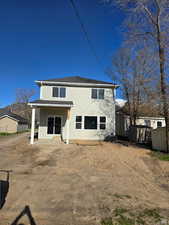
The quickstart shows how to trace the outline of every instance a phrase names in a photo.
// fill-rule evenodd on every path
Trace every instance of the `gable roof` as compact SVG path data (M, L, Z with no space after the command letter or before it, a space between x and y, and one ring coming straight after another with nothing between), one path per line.
M18 115L11 112L7 111L0 110L0 118L5 117L6 116L18 121L19 123L26 124L29 122L24 118Z
M119 85L116 85L110 82L108 82L97 80L86 78L78 76L68 76L70 77L59 78L53 79L43 80L39 81L41 80L36 81L36 83L63 83L78 84L84 84L85 86L85 84L104 85L117 86Z

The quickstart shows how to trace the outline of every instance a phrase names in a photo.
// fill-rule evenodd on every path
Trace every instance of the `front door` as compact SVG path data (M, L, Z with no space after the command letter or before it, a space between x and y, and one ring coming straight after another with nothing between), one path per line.
M48 118L48 126L47 133L51 135L57 134L56 135L62 134L61 133L61 117L57 116L51 116L49 117Z

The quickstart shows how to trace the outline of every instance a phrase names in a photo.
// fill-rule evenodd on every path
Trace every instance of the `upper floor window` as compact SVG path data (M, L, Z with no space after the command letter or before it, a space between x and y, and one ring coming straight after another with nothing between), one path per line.
M92 96L91 94L92 99L104 99L104 89L92 89Z
M58 97L65 98L66 96L66 88L62 87L53 87L53 97Z

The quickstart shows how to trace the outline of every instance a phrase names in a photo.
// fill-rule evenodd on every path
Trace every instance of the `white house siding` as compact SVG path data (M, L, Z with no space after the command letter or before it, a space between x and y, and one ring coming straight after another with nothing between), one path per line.
M104 88L105 92L105 100L98 99L98 100L91 98L91 87L66 87L66 98L60 98L52 97L52 86L41 86L41 100L52 100L73 101L73 106L70 113L70 139L73 140L79 139L88 140L103 140L104 138L112 133L115 135L115 106L113 96L113 88ZM101 129L94 130L90 130L82 129L75 129L75 124L76 116L82 116L84 120L84 116L98 116L96 117L105 116L106 118L106 130L99 130ZM66 136L66 109L58 111L60 109L48 109L46 110L41 108L40 113L40 121L39 134L39 138L50 138L47 135L47 125L46 123L48 115L60 113L63 117L63 138L67 137Z
M62 138L64 139L66 138L65 134L66 136L66 128L65 123L66 125L67 110L62 108L41 108L40 111L40 123L38 133L38 138L40 139L51 138L55 135L48 135L47 132L48 117L51 116L61 116L62 118Z

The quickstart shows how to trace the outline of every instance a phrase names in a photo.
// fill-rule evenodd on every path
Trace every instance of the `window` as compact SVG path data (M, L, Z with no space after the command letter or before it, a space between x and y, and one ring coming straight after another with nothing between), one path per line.
M62 98L66 97L66 88L60 87L53 87L53 97L61 97Z
M85 116L84 119L84 128L87 129L97 129L97 117L93 116Z
M157 127L162 127L162 122L161 121L157 121Z
M92 96L91 94L92 99L104 99L104 89L92 89Z
M100 117L100 129L105 130L106 128L106 117Z
M82 129L82 116L76 116L76 129Z
M150 120L146 120L144 121L145 125L150 127L151 125L151 124Z

